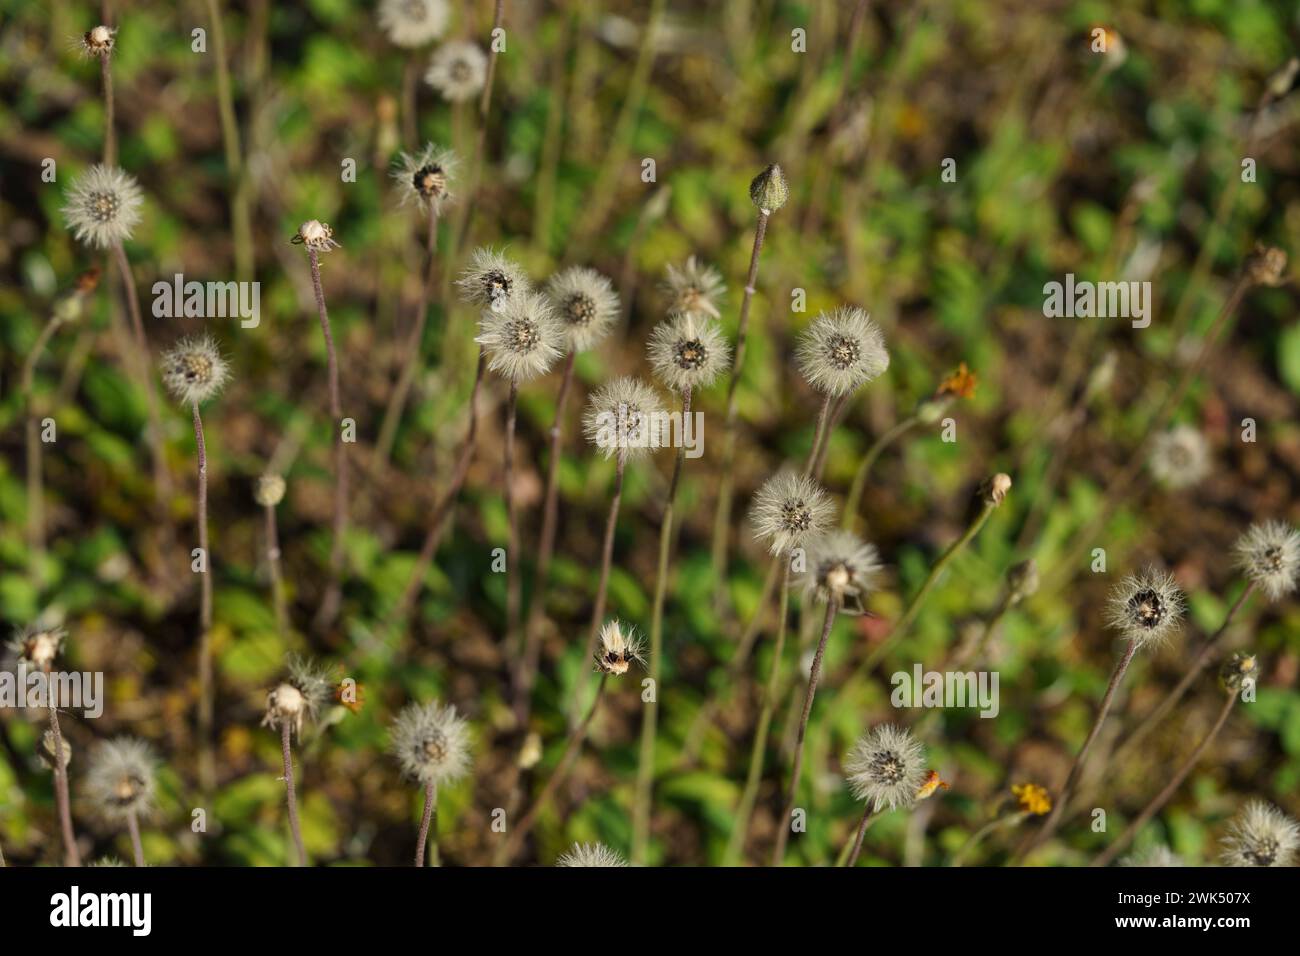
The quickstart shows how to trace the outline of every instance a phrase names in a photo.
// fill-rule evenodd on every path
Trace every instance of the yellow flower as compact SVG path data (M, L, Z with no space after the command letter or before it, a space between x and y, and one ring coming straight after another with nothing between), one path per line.
M1046 815L1051 811L1052 805L1051 799L1046 789L1036 784L1028 783L1010 787L1016 799L1020 810L1035 815Z
M917 792L916 799L921 800L929 798L938 789L949 790L949 784L941 780L939 773L935 770L930 770Z

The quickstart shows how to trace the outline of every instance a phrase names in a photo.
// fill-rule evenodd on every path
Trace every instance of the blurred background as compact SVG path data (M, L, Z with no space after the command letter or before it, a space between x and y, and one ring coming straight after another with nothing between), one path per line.
M977 483L1000 471L1014 488L928 598L894 663L937 666L996 612L1011 565L1035 558L1043 586L995 622L980 667L1000 673L999 717L946 709L920 735L949 790L872 826L863 865L942 865L1026 781L1059 788L1095 713L1117 646L1102 621L1107 589L1150 562L1170 568L1190 597L1185 635L1133 665L1099 745L1105 751L1164 697L1241 589L1228 549L1252 521L1300 521L1300 331L1294 273L1245 295L1171 421L1195 427L1210 452L1204 478L1172 489L1143 473L1114 501L1106 489L1132 460L1169 389L1191 365L1257 241L1294 251L1300 212L1299 98L1285 69L1300 40L1300 10L1289 0L1097 3L1085 0L505 2L505 37L486 128L473 103L451 105L420 79L433 50L451 38L487 44L494 4L456 0L443 39L409 50L391 44L371 3L342 0L76 3L0 0L0 614L7 629L42 620L69 628L65 667L107 675L104 717L65 716L76 828L89 858L130 850L77 796L82 757L95 741L126 733L152 741L165 762L144 852L157 865L283 865L289 858L277 735L257 726L288 651L312 654L363 688L358 704L332 706L303 737L298 781L307 851L318 864L406 864L421 803L386 752L388 721L410 700L453 702L474 724L474 771L440 795L441 857L450 866L491 862L493 808L505 806L520 742L510 709L504 578L490 564L507 537L500 467L506 387L488 377L470 475L401 641L383 640L465 430L477 314L441 286L432 301L410 402L388 461L373 448L410 331L423 273L423 221L398 203L388 169L399 152L431 140L461 155L460 197L442 221L440 276L455 277L473 246L505 247L538 284L565 265L586 264L612 278L625 306L617 332L579 359L565 422L559 533L532 725L544 749L530 787L558 762L580 673L614 468L582 442L577 422L588 392L617 374L649 375L643 343L664 315L663 270L695 254L726 278L720 323L733 341L756 220L747 185L770 162L785 169L791 199L768 223L740 388L732 562L723 580L710 566L726 382L704 393L705 456L687 463L678 493L678 539L666 615L650 864L718 864L742 786L759 699L754 680L727 680L738 629L757 607L768 559L743 516L754 488L811 447L818 401L793 364L796 337L822 309L858 304L884 329L893 364L849 405L830 443L824 482L841 503L864 453L964 363L978 383L947 405L957 441L919 424L885 447L870 473L859 524L888 566L868 616L838 621L810 729L803 784L809 831L793 840L788 863L831 863L861 813L841 777L842 754L872 725L924 716L890 707L888 681L849 679L967 523ZM157 536L143 394L131 372L129 319L112 261L74 241L60 212L68 182L101 157L105 120L98 61L81 56L78 37L106 18L119 29L112 61L120 165L144 188L143 221L127 244L154 358L182 335L210 330L231 362L233 381L205 410L215 602L218 790L197 797L194 730L198 588L187 568L194 524L195 447L187 409L163 404L175 543ZM1189 780L1138 842L1167 844L1194 864L1213 862L1226 820L1255 796L1300 815L1300 606L1253 598L1227 643L1257 649L1264 669L1256 703L1239 707ZM520 859L548 865L573 841L601 841L626 854L642 707L638 678L613 684L580 759ZM342 616L323 634L310 628L328 576L332 484L325 356L305 254L288 241L306 219L328 221L342 247L321 259L347 414L357 420ZM0 844L10 865L59 862L52 776L35 757L44 723L26 712L0 714ZM1214 720L1221 699L1210 667L1130 761L1108 767L1097 800L1117 826L1138 811ZM642 629L648 627L669 453L628 471L607 610ZM36 367L31 399L59 428L43 456L47 553L29 553L21 369L59 300L94 266L104 271L79 320L58 327ZM521 388L517 475L528 597L558 374ZM1152 325L1043 316L1043 285L1065 277L1152 282ZM262 322L151 317L149 287L178 273L196 281L258 280ZM765 861L783 802L796 686L782 697L746 855ZM277 514L292 628L276 627L254 481L268 469L284 473L289 490ZM1078 814L1033 859L1079 865L1107 844ZM223 133L214 11L220 18L234 114ZM1005 863L1022 830L985 841L968 863ZM745 674L767 674L771 621ZM723 702L697 741L693 723L714 692ZM1106 548L1106 573L1090 573L1091 547ZM195 806L208 809L208 833L190 832Z

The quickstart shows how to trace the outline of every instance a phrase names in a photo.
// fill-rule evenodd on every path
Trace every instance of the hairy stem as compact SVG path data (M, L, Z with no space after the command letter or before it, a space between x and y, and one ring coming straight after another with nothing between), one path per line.
M215 697L211 640L213 594L212 577L213 570L208 538L208 514L207 459L205 438L199 407L196 401L191 403L192 417L196 443L198 487L196 501L196 516L202 565L200 610L198 744L199 777L201 786L205 793L211 793L215 786L214 727Z
M514 488L514 465L518 394L518 382L511 379L506 411L506 430L504 446L504 492L508 522L506 581L506 626L505 647L513 649L518 636L521 599L521 576L519 540L518 508Z
M600 629L604 619L608 583L611 571L614 541L623 488L626 459L625 453L620 452L617 457L616 477L605 528L602 548L601 567L584 656L584 661L593 659ZM580 674L576 684L574 702L580 701L587 685L590 671L584 669ZM576 713L570 713L570 723L576 718Z
M327 351L329 400L329 408L334 434L334 495L333 536L329 564L329 581L314 623L319 632L329 628L337 618L342 596L342 581L345 553L345 537L348 519L348 468L343 433L338 361L321 282L318 251L309 247L308 252L313 287L319 319Z
M103 164L109 168L117 165L117 144L115 128L115 100L112 80L111 51L100 57L102 88L105 112L105 130L103 146Z
M305 866L307 858L302 838L297 806L297 801L293 767L291 742L292 722L282 719L280 723L283 764L289 822L295 850L295 866Z
M227 171L231 185L230 203L234 256L237 276L243 281L251 280L254 267L254 241L249 203L249 190L245 175L240 133L235 111L229 65L227 55L223 21L218 0L206 0L207 12L212 25L213 49L216 71L219 116Z
M39 592L40 570L45 551L44 493L43 482L43 452L34 386L34 374L36 366L47 347L50 340L61 323L57 318L51 318L45 325L24 361L21 374L21 388L26 404L26 489L28 512L27 528L28 546L28 565L33 584Z
M842 865L850 868L856 866L863 844L866 831L879 815L873 811L872 803L867 802L856 830L847 859Z
M267 556L278 632L282 635L287 633L289 624L281 566L281 555L275 506L265 506L265 528Z
M128 811L127 820L129 834L132 846L134 866L142 868L146 866L143 850L138 815L133 809Z
M421 823L418 834L414 866L419 867L425 866L426 852L426 844L432 834L432 852L436 862L437 856L437 840L435 820L436 816L437 794L437 784L430 780L425 786L424 806Z
M50 688L49 713L49 723L54 746L54 781L56 802L64 848L64 866L81 867L81 859L72 824L68 776L64 756L64 745L52 688ZM46 671L47 677L49 673L48 667Z

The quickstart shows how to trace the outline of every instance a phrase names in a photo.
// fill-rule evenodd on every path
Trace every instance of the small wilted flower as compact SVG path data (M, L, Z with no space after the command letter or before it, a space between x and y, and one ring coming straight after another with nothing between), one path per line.
M872 804L874 813L886 806L891 810L899 806L910 806L916 799L926 775L924 748L906 728L887 724L878 726L859 739L846 758L845 775L850 784L855 798Z
M803 546L826 530L833 518L834 504L819 484L813 478L791 471L784 471L765 482L755 494L750 511L750 516L758 538L767 540L770 554L788 554L792 549Z
M1033 595L1039 588L1039 577L1037 565L1034 559L1028 559L1015 565L1008 571L1007 580L1007 586L1010 603L1015 604Z
M915 795L916 802L928 799L940 790L950 790L950 784L942 780L939 771L931 769L926 774Z
M498 311L504 308L513 297L529 290L529 283L522 269L502 254L481 246L472 253L469 266L464 270L456 283L460 287L462 299L467 302L489 307Z
M164 385L174 398L187 404L201 404L214 397L229 379L229 368L214 339L205 335L198 337L183 339L163 354L160 365L161 374Z
M446 0L381 0L378 13L380 26L387 34L390 41L399 47L412 48L421 46L439 37L445 32L450 16L450 9Z
M620 300L609 279L590 268L576 266L565 269L551 278L547 284L546 292L565 331L570 351L581 352L591 348L609 333L620 312Z
M1272 287L1280 285L1285 280L1288 261L1287 253L1281 248L1257 244L1254 250L1245 262L1245 273L1254 284Z
M140 208L144 197L136 179L121 169L97 164L93 166L72 181L63 211L66 220L77 239L99 249L107 249L131 237L132 229L141 221Z
M1031 783L1012 785L1011 791L1016 800L1018 811L1033 815L1042 816L1047 814L1051 811L1052 803L1049 793L1044 787Z
M486 310L482 316L479 335L475 341L486 349L491 370L514 382L527 381L545 373L562 354L563 332L545 296L531 291L523 291L508 298L502 308Z
M440 785L453 782L465 774L469 766L469 723L457 715L454 705L443 706L435 701L424 704L411 704L404 708L393 723L391 734L391 751L397 758L404 775L425 785Z
M562 867L624 867L628 864L617 852L602 844L584 844L574 843L570 849L558 858L556 865Z
M672 264L667 265L665 280L660 286L668 299L667 311L671 314L686 314L705 315L715 318L719 318L718 302L725 292L725 283L720 273L715 269L697 261L696 256L690 256L681 268Z
M807 568L802 577L804 587L819 600L826 601L834 600L842 612L853 614L864 613L863 599L874 586L882 569L877 550L873 545L866 543L850 532L837 530L814 539L808 546Z
M434 52L425 76L426 82L450 102L464 102L472 99L480 93L486 81L488 63L486 54L474 43L463 41L452 41L442 45Z
M111 55L115 46L115 38L116 30L102 24L96 26L82 35L79 45L81 52L88 57L102 58Z
M1296 850L1300 843L1300 826L1275 807L1261 800L1252 800L1230 823L1221 856L1224 865L1239 867L1286 867L1292 865Z
M706 388L713 383L728 361L730 349L722 334L712 321L700 318L690 313L681 313L656 326L651 335L648 345L648 356L654 373L665 386L677 391Z
M797 362L805 379L812 388L833 397L845 396L878 377L888 368L890 360L882 332L863 310L855 307L841 307L828 314L820 314L801 337L797 351Z
M595 658L596 670L608 674L619 676L627 673L633 661L644 665L642 640L634 628L623 624L616 619L612 619L603 626L599 635L599 644Z
M583 417L584 434L608 459L617 455L627 460L645 455L659 444L658 423L663 413L662 403L654 389L638 379L626 377L611 381L593 393Z
M42 764L48 769L54 769L57 761L56 754L56 743L54 734L52 730L45 730L37 754ZM59 740L62 751L62 766L66 769L69 765L73 756L72 747L69 741L61 736Z
M287 724L293 733L300 735L305 722L314 719L332 692L331 682L327 671L309 658L290 657L287 666L289 678L269 692L267 698L267 709L262 721L263 726L278 729Z
M146 816L153 806L157 761L149 744L145 741L129 737L120 737L100 744L91 754L85 783L87 793L107 820L114 822L124 821L133 816Z
M457 168L457 158L451 150L441 149L432 143L427 143L420 151L413 153L400 152L391 174L397 185L402 204L413 203L423 210L441 214L443 206L453 199L451 187Z
M1253 525L1237 541L1234 548L1238 568L1273 601L1297 589L1297 575L1300 570L1300 532L1282 522L1272 521Z
M1134 853L1124 857L1120 860L1118 865L1122 867L1182 867L1186 865L1181 858L1164 845L1155 845L1145 850Z
M979 487L978 493L981 499L985 504L996 507L1001 505L1012 486L1012 479L1006 473L998 473L983 481Z
M1107 605L1107 623L1139 648L1164 640L1180 628L1184 603L1183 594L1171 575L1155 568L1148 568L1139 574L1128 576L1112 589Z
M1260 671L1258 660L1255 654L1242 651L1233 653L1224 663L1220 670L1220 678L1225 688L1230 692L1235 694L1254 687L1257 682Z
M290 241L295 244L303 244L306 248L319 252L327 252L341 246L334 238L334 231L328 223L313 219L303 223Z
M9 643L9 647L27 667L43 671L52 668L56 658L62 650L67 637L67 631L61 627L45 627L37 625L31 625L16 632L13 638Z
M262 507L271 508L276 506L282 501L286 491L286 482L279 474L267 473L257 479L254 495L256 503Z
M751 200L760 211L769 214L778 210L787 202L789 193L787 183L780 166L774 164L769 166L751 182L749 193Z
M1155 478L1170 489L1180 489L1193 486L1204 478L1209 470L1209 449L1206 440L1198 430L1190 426L1182 425L1156 437L1150 454L1149 465Z

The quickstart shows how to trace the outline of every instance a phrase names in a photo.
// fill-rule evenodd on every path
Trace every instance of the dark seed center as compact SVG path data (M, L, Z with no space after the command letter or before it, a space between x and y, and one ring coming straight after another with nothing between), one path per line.
M858 342L846 336L836 335L827 343L826 352L827 358L836 369L844 371L852 367L858 362L861 352Z
M113 221L116 217L120 207L119 197L113 192L98 192L92 194L89 198L88 206L90 214L97 222L104 223Z
M1280 848L1278 842L1272 838L1261 838L1248 848L1244 854L1256 865L1267 867L1272 865L1276 859Z
M416 171L413 177L413 186L418 193L426 199L433 199L442 196L446 193L447 179L445 172L441 167L435 164L428 164Z
M489 298L494 304L508 297L511 293L513 285L510 279L502 271L493 271L484 276L483 281L484 288Z
M468 62L462 59L458 59L451 62L449 69L449 74L454 81L462 83L466 82L471 78L472 72Z
M447 742L444 734L435 732L431 734L423 740L421 748L425 757L432 762L442 761L447 755Z
M1167 609L1163 598L1155 591L1149 588L1140 590L1128 600L1127 606L1135 623L1146 629L1155 629L1165 618Z
M802 500L788 500L781 505L782 525L786 531L806 531L811 527L812 519L811 511Z
M697 340L679 341L676 346L675 353L675 362L682 370L693 370L701 368L707 361L708 353L703 343Z
M110 802L118 806L129 806L137 800L143 791L145 782L138 776L133 774L124 774L115 784L112 791Z
M562 311L569 324L577 326L586 326L592 322L596 316L596 305L593 299L585 293L578 292L571 295L564 304Z
M180 361L182 375L187 382L194 383L207 381L211 376L214 365L209 357L198 354L190 354L182 357Z
M896 784L904 777L904 767L903 762L898 754L892 751L879 751L872 756L869 766L874 779L887 784Z
M512 322L507 331L508 340L513 350L519 352L531 352L539 343L541 338L539 329L535 322L525 319Z

